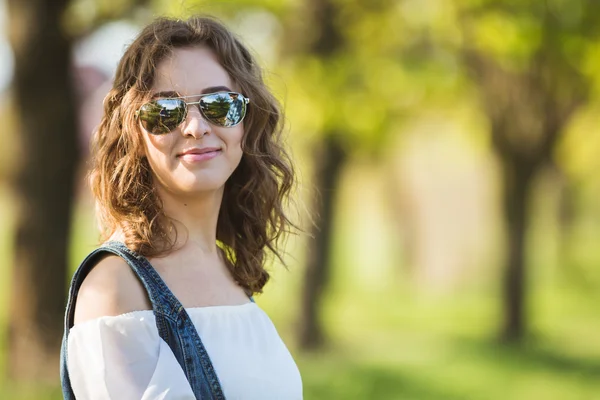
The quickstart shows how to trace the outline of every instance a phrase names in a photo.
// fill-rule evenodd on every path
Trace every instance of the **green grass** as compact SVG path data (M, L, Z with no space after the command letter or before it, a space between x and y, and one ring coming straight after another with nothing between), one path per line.
M384 297L387 306L376 308L372 293L363 304L351 304L351 296L332 301L331 309L341 311L344 303L347 311L329 315L327 324L333 345L331 349L318 354L298 356L298 361L303 374L307 399L490 399L600 399L600 383L597 378L600 371L599 340L577 343L579 336L557 329L534 335L519 346L500 345L495 339L492 320L488 316L493 302L480 301L479 306L465 312L460 300L440 300L427 304L407 304L406 299L388 295ZM587 316L572 322L584 326L594 315L590 306ZM588 354L581 352L581 348L588 348ZM555 326L560 326L560 320L555 320Z

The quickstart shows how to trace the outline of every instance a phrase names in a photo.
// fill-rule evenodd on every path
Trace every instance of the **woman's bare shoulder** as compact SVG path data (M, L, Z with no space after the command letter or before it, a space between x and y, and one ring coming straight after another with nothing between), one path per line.
M75 308L74 324L80 323L103 316L114 316L134 311L152 309L144 288L140 281L125 261L120 257L113 255L107 255L99 261L84 280L78 292Z

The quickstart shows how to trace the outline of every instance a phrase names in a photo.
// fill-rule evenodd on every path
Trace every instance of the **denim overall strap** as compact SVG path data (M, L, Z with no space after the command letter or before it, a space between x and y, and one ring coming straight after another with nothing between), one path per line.
M81 284L101 254L107 252L120 256L125 260L139 278L146 290L151 301L159 335L169 346L183 370L188 380L197 400L225 400L221 386L208 354L188 314L146 258L132 251L121 242L109 241L88 255L75 273L71 285L65 318L65 329L61 352L61 376L65 400L75 400L71 387L67 367L67 349L68 331L73 325L76 297Z

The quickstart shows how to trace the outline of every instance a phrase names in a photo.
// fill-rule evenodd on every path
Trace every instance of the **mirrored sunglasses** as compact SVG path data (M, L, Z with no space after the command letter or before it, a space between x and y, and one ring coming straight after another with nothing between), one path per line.
M168 133L174 130L186 119L189 105L197 105L201 113L206 120L215 125L223 127L232 127L242 122L246 114L249 99L239 93L233 92L217 92L202 95L171 98L160 98L152 100L142 105L136 113L137 117L146 131L152 134L159 135ZM199 100L194 102L186 102L185 99L191 97L199 97Z

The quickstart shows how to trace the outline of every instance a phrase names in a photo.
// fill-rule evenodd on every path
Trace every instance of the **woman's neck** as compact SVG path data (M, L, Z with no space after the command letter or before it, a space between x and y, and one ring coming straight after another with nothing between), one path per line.
M223 195L223 187L217 191L208 192L191 196L179 196L165 190L159 190L159 195L162 201L164 214L173 220L176 231L177 237L175 244L175 248L186 246L192 246L207 253L217 252L216 239L217 223Z

